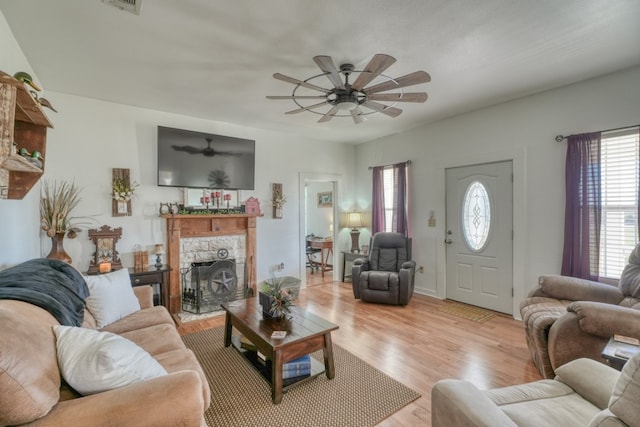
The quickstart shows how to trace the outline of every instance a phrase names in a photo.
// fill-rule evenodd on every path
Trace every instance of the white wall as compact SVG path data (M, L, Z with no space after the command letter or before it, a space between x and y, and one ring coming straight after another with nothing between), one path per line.
M46 256L50 249L50 241L39 229L39 194L42 181L72 180L82 188L81 202L73 215L93 217L96 229L103 224L123 228L123 237L116 245L125 265L133 265L133 247L137 244L150 251L155 243L166 242L165 222L158 217L159 202L179 202L183 198L180 189L156 187L156 141L158 125L213 133L256 140L256 168L255 191L240 191L240 198L259 197L264 216L257 220L257 281L269 278L271 266L284 262L285 268L282 274L298 277L304 251L300 240L298 176L301 172L331 174L341 177L341 205L351 205L355 186L353 171L355 148L350 145L301 140L297 137L235 125L111 103L48 91L46 96L59 112L48 114L55 127L47 132L46 171L42 179L23 200L0 200L0 267L15 264L34 257ZM112 217L110 199L112 168L130 168L131 179L141 184L132 203L133 214L129 217ZM12 73L21 70L32 71L0 11L0 70ZM74 265L83 271L87 269L94 247L85 230L75 239L65 239L65 248L72 258ZM282 183L287 200L282 219L273 219L270 202L272 182Z
M514 225L515 229L514 252L514 315L521 299L535 285L540 274L559 273L563 246L564 198L564 164L566 144L554 142L554 137L559 134L565 135L639 124L640 118L640 68L635 68L433 123L401 134L359 145L357 149L357 201L366 203L371 193L371 173L366 167L412 160L411 219L414 260L425 268L425 273L416 275L416 291L444 298L445 226L445 168L513 158L514 162ZM435 210L436 227L426 227L430 210ZM427 103L437 103L438 99L430 99Z

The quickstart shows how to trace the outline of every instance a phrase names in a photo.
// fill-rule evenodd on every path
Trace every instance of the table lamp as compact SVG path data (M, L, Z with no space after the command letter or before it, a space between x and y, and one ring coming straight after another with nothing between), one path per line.
M163 244L156 244L155 247L154 253L156 256L156 260L155 267L157 268L161 268L162 266L162 262L161 255L165 254L165 251L163 247Z
M357 227L362 227L362 216L360 212L351 212L348 216L348 227L351 227L352 229L350 233L351 235L352 242L351 253L359 253L359 238L360 232Z

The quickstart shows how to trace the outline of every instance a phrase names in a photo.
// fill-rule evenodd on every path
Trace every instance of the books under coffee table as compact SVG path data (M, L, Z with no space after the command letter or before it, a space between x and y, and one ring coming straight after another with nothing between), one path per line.
M291 315L289 319L275 320L264 317L257 298L249 298L233 305L227 304L221 305L226 312L224 346L233 345L262 375L271 385L272 402L281 403L283 393L289 387L314 378L324 372L329 380L335 377L331 331L338 329L337 325L295 306L291 307ZM324 365L308 355L316 350L323 350ZM284 338L271 338L272 332L278 330L287 332ZM233 328L239 333L232 336ZM251 350L249 342L256 348ZM287 366L287 362L292 364Z

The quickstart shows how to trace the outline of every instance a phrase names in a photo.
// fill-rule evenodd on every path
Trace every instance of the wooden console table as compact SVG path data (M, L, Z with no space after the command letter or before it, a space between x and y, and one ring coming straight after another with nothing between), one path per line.
M346 263L349 262L353 263L354 260L361 258L365 258L368 256L360 253L354 253L347 251L342 251L343 256L342 271L342 282L345 282L345 279L350 278L351 278L351 273L347 275L346 272Z
M132 287L157 284L160 289L160 299L159 304L164 306L169 310L169 273L171 270L170 266L164 265L159 268L152 266L145 269L128 268Z
M308 245L312 248L320 249L321 260L320 267L322 277L324 277L324 273L327 271L332 271L334 267L330 264L328 264L329 259L333 254L333 240L327 240L314 238L307 240Z

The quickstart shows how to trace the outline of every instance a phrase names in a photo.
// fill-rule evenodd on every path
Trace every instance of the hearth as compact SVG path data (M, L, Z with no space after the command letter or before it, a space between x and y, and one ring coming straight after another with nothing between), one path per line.
M236 262L232 259L226 259L191 263L190 267L181 269L182 297L182 310L190 313L199 314L220 310L220 304L244 298L246 293L246 284L238 284L238 276L236 272Z

